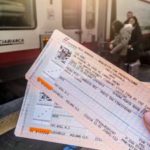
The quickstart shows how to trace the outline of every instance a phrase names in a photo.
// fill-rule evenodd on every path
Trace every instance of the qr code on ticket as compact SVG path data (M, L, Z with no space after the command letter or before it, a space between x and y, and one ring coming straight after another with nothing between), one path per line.
M51 100L45 93L41 92L40 93L40 101L51 101Z
M68 59L70 58L72 53L71 52L69 49L63 46L60 46L60 48L56 56L56 60L58 60L64 64L65 64Z

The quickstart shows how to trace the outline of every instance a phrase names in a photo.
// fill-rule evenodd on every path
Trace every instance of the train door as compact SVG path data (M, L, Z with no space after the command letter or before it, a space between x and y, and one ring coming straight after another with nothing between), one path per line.
M71 37L77 41L82 43L85 42L90 42L94 41L97 37L97 20L98 4L97 6L98 0L60 0L47 0L47 3L41 4L41 0L38 0L37 7L38 11L37 11L40 24L39 27L43 27L41 28L51 30L58 29L60 30ZM46 13L45 8L48 8L48 13L47 11L48 16L47 21L42 20L46 17L45 11ZM43 22L47 22L44 26L42 25ZM42 8L40 7L44 5L46 5ZM43 13L39 13L40 10Z
M73 1L67 0L62 0L62 23L64 32L66 32L72 37L76 40L81 43L88 42L92 42L96 40L97 36L96 32L97 26L97 21L96 17L98 9L99 8L96 8L98 1L99 0L77 0Z
M98 20L98 11L99 1L97 0L82 0L82 20L81 24L82 30L82 34L81 38L82 36L81 42L84 43L89 43L97 41L97 36Z
M99 3L99 8L98 15L99 13L98 18L98 38L99 42L104 42L106 39L106 34L107 26L109 22L110 17L106 16L108 15L108 7L109 5L107 4L111 3L107 1L109 0L101 0Z
M62 0L62 30L77 41L81 42L81 36L82 32L81 31L82 9L82 0L77 0L73 1L67 0Z

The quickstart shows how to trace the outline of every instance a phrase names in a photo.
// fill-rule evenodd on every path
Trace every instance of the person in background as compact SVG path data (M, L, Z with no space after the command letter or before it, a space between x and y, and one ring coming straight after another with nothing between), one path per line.
M128 24L129 22L129 20L132 16L133 18L133 12L132 11L128 11L127 14L126 18L127 16L127 18L124 22L124 24Z
M110 51L111 50L119 43L120 35L119 37L120 31L123 27L123 26L122 22L121 22L117 20L113 22L112 25L112 30L114 37L114 39L110 42L109 47ZM117 53L118 54L114 54L110 52L112 54L111 57L111 62L115 65L119 67L119 54Z
M128 23L132 24L133 28L133 29L130 40L129 39L128 48L129 52L128 61L130 63L137 61L139 57L140 53L142 50L142 34L141 29L138 22L137 18L134 16L133 16L129 19ZM131 52L131 56L130 54Z
M119 21L114 21L112 25L112 30L113 30L115 34L114 33L115 37L114 40L111 41L109 46L110 50L110 52L113 56L113 54L117 54L118 56L117 64L116 65L121 68L125 70L124 65L124 64L126 61L127 52L128 46L129 41L131 37L131 35L133 28L131 24L125 24L125 25Z
M150 112L146 112L144 115L143 120L144 118L144 122L146 127L149 131L150 133Z

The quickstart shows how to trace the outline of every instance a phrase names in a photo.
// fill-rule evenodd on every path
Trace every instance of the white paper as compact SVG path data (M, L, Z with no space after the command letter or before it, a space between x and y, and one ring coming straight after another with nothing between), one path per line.
M103 143L101 138L96 137L84 127L75 120L71 115L66 112L59 106L52 101L51 101L50 97L46 96L44 93L39 90L28 84L25 95L22 108L20 114L16 129L15 130L15 135L17 136L29 138L33 139L37 139L47 141L66 144L72 145L103 150L111 150L111 148L109 148ZM48 134L41 132L40 133L40 129L47 130L52 131ZM32 132L31 128L36 130Z
M150 136L147 130L145 129L142 117L143 117L144 112L148 110L150 105L149 101L150 95L149 89L137 80L100 57L89 50L58 31L55 31L45 51L45 57L40 58L43 62L39 60L33 66L27 74L27 79L37 87L41 89L57 103L76 118L80 122L97 136L103 138L104 143L114 149L129 150L146 150L150 149Z

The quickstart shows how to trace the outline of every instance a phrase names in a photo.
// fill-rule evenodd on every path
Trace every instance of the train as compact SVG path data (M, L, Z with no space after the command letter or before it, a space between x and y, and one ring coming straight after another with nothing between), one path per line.
M117 0L55 0L12 0L1 0L0 3L0 67L8 67L21 64L25 64L33 61L38 55L48 39L52 33L54 29L58 29L84 45L92 49L99 41L103 42L111 40L111 23L115 20L125 21L127 12L132 11L139 21L144 37L144 50L150 50L150 1L148 0L128 0L123 1Z

